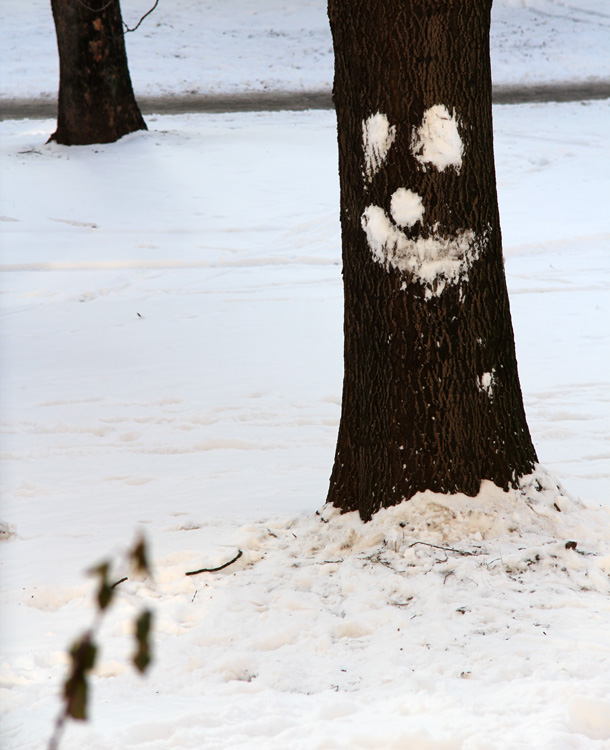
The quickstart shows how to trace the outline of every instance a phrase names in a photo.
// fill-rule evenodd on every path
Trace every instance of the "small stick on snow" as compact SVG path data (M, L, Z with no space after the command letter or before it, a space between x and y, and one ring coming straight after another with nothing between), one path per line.
M213 568L204 568L184 573L188 576L194 575L205 572L217 572L229 566L233 563L237 561L243 554L243 550L238 550L238 554L234 558L220 566Z
M111 589L113 589L117 587L120 584L128 580L128 578L126 577L124 577L119 580L117 580L113 585L112 583Z
M464 556L473 556L477 554L469 551L464 551L456 549L432 544L421 541L417 541L409 545L409 549L416 545L420 544L445 551L450 551L458 554Z

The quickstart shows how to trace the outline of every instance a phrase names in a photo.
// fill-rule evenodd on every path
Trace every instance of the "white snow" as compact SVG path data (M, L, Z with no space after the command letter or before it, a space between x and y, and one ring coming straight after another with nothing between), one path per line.
M486 242L485 238L477 238L471 230L461 232L454 236L445 237L436 232L427 237L408 238L391 220L381 206L369 205L362 214L361 223L367 237L367 241L374 260L388 269L392 267L404 273L411 274L426 287L426 296L439 296L448 284L455 284L466 279L468 270L484 250Z
M406 188L400 188L393 193L391 200L390 211L393 219L397 226L402 227L411 227L422 220L425 209L421 197L416 193Z
M580 502L559 491L542 471L533 476L530 491L504 493L485 482L477 498L425 495L380 514L368 525L323 507L334 453L342 383L342 300L335 121L331 112L149 117L149 129L112 145L70 148L45 143L54 121L0 122L0 304L0 568L0 746L5 750L40 750L50 736L65 672L67 646L92 622L92 582L84 572L93 563L121 551L141 528L150 540L155 579L121 583L116 608L101 632L101 662L93 681L91 723L69 726L61 750L239 750L546 749L601 750L610 746L609 560L610 454L610 222L607 206L610 167L609 102L495 107L496 162L508 285L526 410L540 460ZM159 5L152 24L127 38L138 91L304 86L331 82L324 2L204 3L177 0ZM495 1L495 80L550 80L607 75L607 19L597 3L552 0ZM1 82L4 95L55 94L57 66L48 2L4 0L0 8ZM144 603L155 609L155 665L145 680L129 668L131 619ZM185 577L185 571L230 561L240 548L243 558L219 573ZM125 18L131 23L151 6L122 0Z
M136 32L125 35L133 83L137 95L228 93L244 91L331 89L333 76L332 46L325 0L264 0L225 0L221 3L199 2L192 0L163 0ZM536 83L552 81L608 79L610 66L608 40L610 17L606 0L574 0L567 5L565 0L495 0L492 9L491 48L494 84ZM58 80L57 51L50 6L47 0L2 0L0 7L0 96L7 97L56 97ZM122 0L123 18L132 28L153 3L149 0Z
M431 164L440 171L444 171L448 167L454 167L458 173L462 165L463 145L459 132L455 111L451 115L445 105L436 105L425 111L421 126L413 129L411 144L411 149L414 156L422 165Z
M486 393L490 399L493 395L493 390L495 383L495 369L490 372L485 372L478 380L478 386L480 390Z
M390 126L387 116L382 113L378 112L370 116L362 123L362 136L365 164L365 175L368 181L377 173L385 161L387 157L388 152L394 141L396 136L396 130L395 126Z

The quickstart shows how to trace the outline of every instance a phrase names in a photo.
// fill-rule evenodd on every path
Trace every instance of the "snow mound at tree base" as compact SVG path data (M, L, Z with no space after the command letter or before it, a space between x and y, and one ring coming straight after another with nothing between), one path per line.
M540 468L522 480L518 488L505 491L484 480L478 495L474 497L423 492L397 506L379 511L369 523L363 523L357 512L344 514L332 506L326 506L315 516L243 528L241 544L246 552L244 565L272 552L276 554L283 548L292 564L298 567L305 564L353 564L357 561L377 562L403 575L414 576L427 573L439 566L447 573L453 574L460 569L479 568L511 575L532 571L557 571L584 589L610 592L610 509L593 507L569 496L553 478Z
M180 653L190 652L188 684L219 701L234 698L232 723L246 733L256 713L277 720L277 735L248 739L248 748L434 748L597 747L610 736L610 704L606 698L610 660L606 629L610 610L610 514L607 509L590 507L568 496L548 475L539 470L507 493L485 481L475 498L423 493L398 506L378 512L368 524L361 521L357 513L342 514L327 505L317 514L263 522L241 527L224 559L231 560L239 548L243 555L224 570L176 580L185 560L167 560L163 609L168 616L179 585L183 619ZM169 665L175 645L162 637L158 651ZM162 617L159 626L162 634L173 625Z
M479 750L527 747L596 749L608 747L610 728L608 620L610 616L610 511L587 506L569 496L540 469L508 493L486 482L475 498L422 493L401 505L378 512L368 524L355 513L343 514L328 505L317 514L258 522L234 529L230 544L192 548L156 560L155 580L123 582L105 636L100 666L93 678L96 696L94 725L70 726L64 743L67 748L230 748L237 750L346 750ZM125 670L124 640L136 608L145 603L155 611L155 663L146 681ZM206 555L211 571L188 577L183 573L201 567ZM111 721L119 706L124 706L120 721ZM104 701L109 692L115 697L111 706Z

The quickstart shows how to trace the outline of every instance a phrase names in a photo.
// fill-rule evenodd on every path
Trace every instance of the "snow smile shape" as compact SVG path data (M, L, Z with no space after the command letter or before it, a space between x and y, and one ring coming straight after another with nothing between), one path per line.
M373 259L387 269L391 267L403 273L412 274L419 281L427 286L427 296L438 296L444 289L447 283L454 284L464 278L469 267L478 259L483 243L478 241L473 230L465 230L454 236L446 237L436 233L426 238L409 239L403 231L395 225L383 209L375 205L369 205L363 213L361 221Z

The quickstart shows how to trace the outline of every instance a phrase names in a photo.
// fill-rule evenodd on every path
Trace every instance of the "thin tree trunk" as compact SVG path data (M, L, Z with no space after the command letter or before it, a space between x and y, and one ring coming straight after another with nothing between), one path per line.
M134 97L127 61L119 0L51 0L60 60L60 76L57 129L50 139L66 145L78 145L113 142L129 133L147 128Z
M476 495L484 478L506 489L530 471L537 460L526 422L519 382L503 262L494 166L489 48L490 0L329 0L329 15L335 51L334 102L337 110L345 307L344 383L341 421L328 501L344 511L358 510L366 521L380 508L394 505L422 490Z

